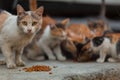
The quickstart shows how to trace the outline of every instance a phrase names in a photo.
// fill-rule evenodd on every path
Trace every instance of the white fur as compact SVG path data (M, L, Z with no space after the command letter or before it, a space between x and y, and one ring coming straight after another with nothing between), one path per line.
M102 44L100 46L96 47L93 45L92 40L91 43L92 50L96 51L94 52L101 50L99 49L104 49L104 48L108 50L110 47L111 46L110 41L108 38L104 38L104 40Z
M99 56L100 56L97 60L97 62L99 62L103 63L104 62L107 55L111 55L112 57L107 60L110 62L116 62L115 58L119 58L120 59L118 55L117 54L116 47L116 43L112 44L110 41L110 39L106 38L104 38L104 42L99 46L97 47L93 46L93 44L91 41L91 47L94 52L99 52Z
M22 53L23 50L26 45L31 42L33 37L35 34L34 34L30 36L24 35L26 34L21 34L19 29L17 25L17 16L11 15L9 15L9 16L5 22L4 21L3 27L0 33L0 47L4 56L5 56L6 61L8 69L9 68L14 68L17 66L15 65L22 66L24 65L24 62L23 62L21 57ZM14 58L14 54L12 54L16 51L17 51L15 57L15 61Z
M92 43L92 45L93 51L98 52L99 52L99 56L100 56L97 60L97 62L101 62L100 63L104 62L107 54L110 49L111 44L110 46L110 40L108 38L104 38L104 39L103 43L99 46L98 47L94 47Z
M25 33L32 33L32 34L36 32L35 28L36 27L32 26L32 19L30 17L29 20L30 21L28 25L27 23L26 27L25 25L23 26L22 27ZM29 11L27 12L26 13L30 16L31 16L31 12ZM41 20L40 23L42 23ZM41 28L41 26L38 27ZM28 31L31 30L31 32Z
M60 46L61 40L62 39L54 39L52 35L50 33L50 26L48 25L44 31L43 35L42 35L41 39L39 39L38 43L37 43L40 48L41 50L42 48L41 53L45 53L48 57L50 60L55 60L57 56L57 58L58 60L63 61L67 59L62 55L62 54ZM56 57L54 55L55 53ZM65 34L64 32L63 34ZM53 50L52 51L52 49L53 49Z

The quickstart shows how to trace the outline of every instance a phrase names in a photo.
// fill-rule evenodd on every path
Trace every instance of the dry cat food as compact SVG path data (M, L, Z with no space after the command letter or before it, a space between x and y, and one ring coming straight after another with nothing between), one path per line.
M44 65L36 65L31 67L25 68L22 69L26 72L30 72L37 71L35 72L39 71L37 72L44 71L50 71L52 69L48 66Z

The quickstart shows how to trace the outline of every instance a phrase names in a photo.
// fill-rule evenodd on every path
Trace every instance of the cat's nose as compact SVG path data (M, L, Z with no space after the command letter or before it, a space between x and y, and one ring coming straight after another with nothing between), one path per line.
M32 30L30 29L26 30L30 33Z

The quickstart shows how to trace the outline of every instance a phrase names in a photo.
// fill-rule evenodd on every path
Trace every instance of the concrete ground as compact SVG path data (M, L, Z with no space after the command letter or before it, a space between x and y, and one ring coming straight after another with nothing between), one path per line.
M7 69L5 65L1 65L0 68L0 80L120 80L120 64L118 63L101 63L103 64L99 63L92 62L82 63L78 63L70 61L61 62L59 61L43 61L39 62L31 61L26 61L26 67L30 67L34 65L46 65L51 67L52 68L51 71L47 72L26 72L23 70L21 70L25 67L21 67L14 69ZM54 68L52 67L56 66L56 68ZM51 72L53 74L48 74Z
M26 67L29 67L35 65L46 65L51 67L52 69L51 71L47 72L26 72L22 70L25 67L21 67L14 69L8 69L7 70L6 65L0 65L0 80L120 80L120 63L98 63L94 62L80 63L69 61L62 62L58 61L43 61L39 62L27 60L25 60L26 64L25 68ZM120 28L119 25L120 25L120 21L115 21L109 20L110 26ZM83 20L76 18L72 18L71 21L77 23L81 22L86 23L86 19L81 19ZM3 58L2 54L1 56L0 54L0 59ZM63 18L59 18L59 20L65 19ZM53 66L58 66L55 68L53 68ZM51 72L53 74L48 74Z

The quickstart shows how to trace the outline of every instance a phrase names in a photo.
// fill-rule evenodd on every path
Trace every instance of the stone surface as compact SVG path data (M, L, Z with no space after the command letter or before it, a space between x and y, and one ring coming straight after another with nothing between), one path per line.
M58 61L43 61L39 62L33 61L27 61L26 59L26 65L25 67L29 67L35 65L47 65L51 67L52 69L52 70L48 72L26 72L22 70L24 67L20 67L15 69L8 69L7 70L6 65L1 65L0 68L0 80L120 80L120 64L118 63L97 63L93 62L85 63L80 63L69 61L62 62ZM52 68L55 66L57 66L56 68ZM49 72L53 73L51 74L49 74Z

